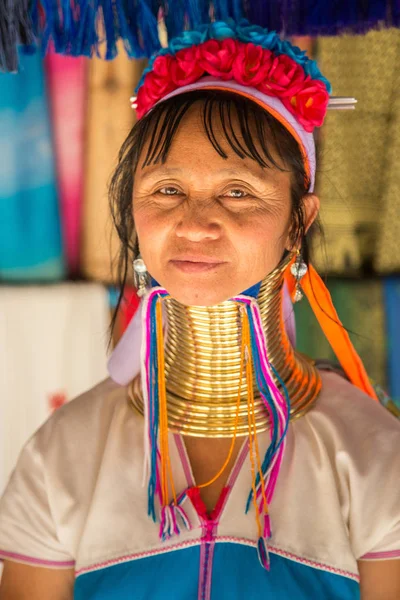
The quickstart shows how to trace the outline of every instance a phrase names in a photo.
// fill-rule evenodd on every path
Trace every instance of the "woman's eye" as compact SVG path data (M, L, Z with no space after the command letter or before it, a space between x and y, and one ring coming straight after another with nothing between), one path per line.
M243 190L234 188L235 189L232 189L227 192L227 195L232 198L243 198L249 195L244 191Z
M164 195L178 195L176 194L180 192L174 187L172 186L166 186L164 187L159 189L157 193L160 193Z

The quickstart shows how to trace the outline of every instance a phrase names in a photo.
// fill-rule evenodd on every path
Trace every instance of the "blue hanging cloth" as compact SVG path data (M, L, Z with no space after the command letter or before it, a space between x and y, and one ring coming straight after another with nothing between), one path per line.
M400 361L400 277L390 277L384 279L384 295L386 322L386 335L388 351L388 367L389 389L390 394L393 401L400 412L400 371L399 367Z
M57 196L52 144L42 60L39 53L30 56L20 55L20 72L16 74L0 73L0 262L0 280L5 281L51 281L60 279L65 275L59 209Z
M378 26L395 27L400 27L400 0L336 0L332 2L325 0L293 0L286 2L279 0L268 1L262 0L250 0L246 5L246 17L252 23L283 33L287 36L306 35L338 35L344 32L365 33Z
M364 33L379 26L400 27L400 0L338 0L331 2L324 0L293 0L286 2L277 0L95 0L5 0L0 1L0 23L5 23L0 29L0 71L15 71L18 63L16 48L19 42L29 49L35 42L45 53L51 39L57 52L77 56L91 56L101 54L106 59L113 59L117 53L117 41L121 38L129 56L136 58L147 56L160 49L158 34L158 20L162 15L170 39L183 31L211 21L232 18L237 22L244 17L254 24L288 35L335 35L343 32Z

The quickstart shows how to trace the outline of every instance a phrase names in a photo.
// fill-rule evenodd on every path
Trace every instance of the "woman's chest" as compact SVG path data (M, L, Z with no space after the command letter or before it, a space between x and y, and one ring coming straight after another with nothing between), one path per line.
M192 465L189 459L190 452L179 435L170 438L171 461L177 492L185 492L181 506L188 521L178 520L178 532L165 542L159 539L159 523L148 516L148 489L142 485L142 455L136 455L129 446L109 448L105 451L93 494L85 507L81 505L78 510L85 511L84 522L76 552L77 569L76 600L90 597L94 599L108 598L111 589L122 588L120 598L130 597L126 590L135 590L134 598L166 598L165 590L174 590L172 597L209 599L225 597L238 598L255 597L260 585L273 597L285 598L282 590L288 590L288 597L303 600L348 598L352 600L358 598L357 568L337 493L334 474L329 471L330 467L314 469L309 463L297 459L295 443L289 441L274 498L270 505L272 536L268 543L272 567L267 573L257 559L257 532L253 506L245 511L251 484L251 462L245 445L238 453L224 485L226 492L216 514L211 518L204 514L192 493L195 486L193 467L199 455L192 452ZM219 458L211 464L209 472L197 470L197 477L214 474ZM225 596L222 589L232 589L232 596ZM88 594L88 588L98 590L98 594ZM267 447L268 442L266 438L260 441Z
M181 457L186 464L189 475L189 484L198 488L200 497L208 514L212 513L217 506L237 462L239 453L244 447L247 440L242 437L236 439L224 438L200 438L188 436L175 441L185 447L181 450Z

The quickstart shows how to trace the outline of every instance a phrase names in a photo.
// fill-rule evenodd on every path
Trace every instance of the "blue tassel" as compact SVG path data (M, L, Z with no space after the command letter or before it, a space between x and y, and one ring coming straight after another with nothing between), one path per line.
M169 39L173 38L181 34L185 27L185 13L183 0L170 0L166 3L165 12L165 23L167 28L168 34Z
M233 14L229 14L229 10L228 3L229 5L229 0L219 0L214 3L215 17L216 20L225 20L229 18Z
M149 56L160 48L160 44L158 36L158 28L157 15L153 14L146 0L138 0L138 31L131 33L136 34L137 38L141 43L145 56Z
M187 19L190 29L197 28L202 22L201 17L201 13L197 0L186 0L185 2Z
M133 56L139 58L145 56L144 50L140 45L137 34L138 28L138 12L136 3L127 1L126 3L117 2L115 8L117 12L117 15L120 26L120 31L124 44L126 50L129 56Z
M156 310L158 298L168 295L164 292L154 296L151 301L150 312L150 339L149 358L150 362L149 369L149 404L148 409L149 413L150 433L150 469L148 487L148 514L156 522L155 500L157 492L158 445L159 419L159 399L158 376L157 337Z
M231 0L232 2L232 7L230 16L232 16L234 20L234 21L238 22L243 18L244 14L241 0Z
M115 19L114 8L112 0L100 0L100 3L102 10L104 26L106 42L106 47L105 60L111 60L116 57L117 53L116 42L119 36L119 30L117 20Z
M208 0L198 0L197 4L200 15L200 24L208 23L210 19L209 13L210 11L210 5Z
M0 4L0 70L16 71L18 66L17 45L23 45L25 53L31 53L39 44L45 54L50 40L54 41L56 51L65 54L90 56L103 54L100 47L106 41L106 58L111 59L117 54L117 39L122 38L128 55L137 58L151 55L160 49L157 24L158 12L161 7L166 13L165 18L169 39L181 33L186 27L195 28L201 23L210 23L210 9L213 8L213 18L225 20L232 17L238 24L244 15L253 24L280 32L284 31L285 35L336 35L343 32L364 33L380 24L389 27L400 27L400 5L398 0L388 0L384 2L377 0L342 0L332 3L321 0L292 0L288 2L267 2L263 0L252 0L248 2L241 0L191 0L3 0ZM102 17L106 40L101 39L97 25ZM43 22L38 18L40 5L46 15Z
M99 54L97 47L98 42L96 28L96 7L86 0L81 0L79 13L80 17L78 22L75 21L75 34L73 40L71 40L71 54L74 56L86 56L91 57L95 51L98 56Z

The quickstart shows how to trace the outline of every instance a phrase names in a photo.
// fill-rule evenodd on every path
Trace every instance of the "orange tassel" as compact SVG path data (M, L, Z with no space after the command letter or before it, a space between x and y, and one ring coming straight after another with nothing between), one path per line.
M310 263L307 273L301 280L301 287L306 296L323 332L330 344L335 354L346 374L352 383L357 387L373 398L378 401L376 393L370 381L364 366L349 337L348 333L343 326L334 307L330 293L323 281ZM292 298L297 284L290 271L290 267L297 257L295 257L286 270L285 278Z

